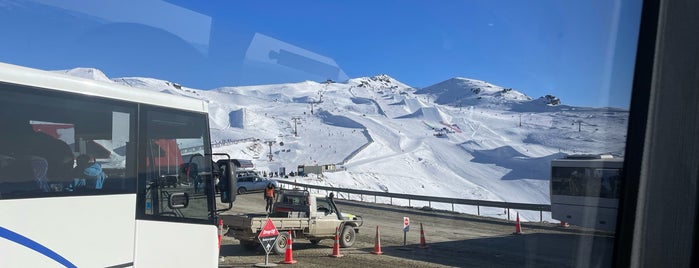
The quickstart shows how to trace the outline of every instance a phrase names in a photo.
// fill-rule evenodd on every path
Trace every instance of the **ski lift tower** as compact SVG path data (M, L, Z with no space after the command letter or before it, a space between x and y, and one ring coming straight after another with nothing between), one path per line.
M575 120L577 121L573 121L575 122L571 124L574 125L575 125L576 122L578 125L578 131L581 132L581 125L583 125L583 124L587 126L597 127L599 125L587 123L582 121L583 120ZM596 128L595 131L597 130Z
M301 118L299 117L294 117L290 118L294 121L294 134L297 138L298 137L297 126L298 123L299 125L299 120L301 120Z
M278 142L271 140L266 141L265 142L269 147L269 154L268 152L269 161L272 162L273 160L272 145L276 144ZM282 146L284 145L283 142L279 142L279 145Z

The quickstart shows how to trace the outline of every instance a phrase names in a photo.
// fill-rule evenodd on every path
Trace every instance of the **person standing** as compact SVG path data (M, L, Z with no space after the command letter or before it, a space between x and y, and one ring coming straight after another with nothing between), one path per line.
M272 213L274 198L275 200L275 188L273 184L269 183L265 189L264 192L264 197L266 201L266 207L265 209L268 214Z

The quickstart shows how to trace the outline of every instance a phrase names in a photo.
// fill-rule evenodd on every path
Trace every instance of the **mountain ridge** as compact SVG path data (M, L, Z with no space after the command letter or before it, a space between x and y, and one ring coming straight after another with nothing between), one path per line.
M228 152L233 158L252 159L258 169L270 172L284 168L286 172L295 171L297 165L336 165L343 171L297 179L301 182L331 186L416 194L432 193L440 196L531 203L548 203L548 161L565 154L586 153L609 153L623 158L628 111L608 108L578 107L550 104L555 97L530 98L521 93L478 80L459 78L446 80L465 84L471 87L449 87L437 84L427 88L415 89L386 75L354 78L342 83L330 81L235 87L223 87L211 90L191 89L171 82L148 78L110 79L115 83L201 99L208 102L212 140L215 152ZM263 141L274 141L276 145L269 147ZM458 106L448 98L462 101ZM467 94L450 97L454 92ZM472 212L470 208L461 208L466 213ZM271 151L273 161L267 160Z

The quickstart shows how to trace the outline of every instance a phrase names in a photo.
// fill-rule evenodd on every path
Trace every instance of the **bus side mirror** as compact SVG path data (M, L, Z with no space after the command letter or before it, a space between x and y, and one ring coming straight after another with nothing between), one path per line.
M234 176L235 174L235 168L230 161L226 161L219 165L221 170L221 174L219 179L220 199L222 203L232 203L236 200L236 195L234 191L237 187L236 188L237 181Z

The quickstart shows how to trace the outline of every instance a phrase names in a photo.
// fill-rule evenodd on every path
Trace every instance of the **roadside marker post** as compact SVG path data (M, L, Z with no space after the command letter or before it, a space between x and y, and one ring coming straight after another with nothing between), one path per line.
M404 247L407 246L407 232L409 232L410 222L409 217L404 217L403 219L403 223L404 241Z
M409 217L403 217L403 227L404 239L403 247L400 247L396 249L403 250L411 250L411 249L407 247L407 232L409 232L410 226L410 221Z

